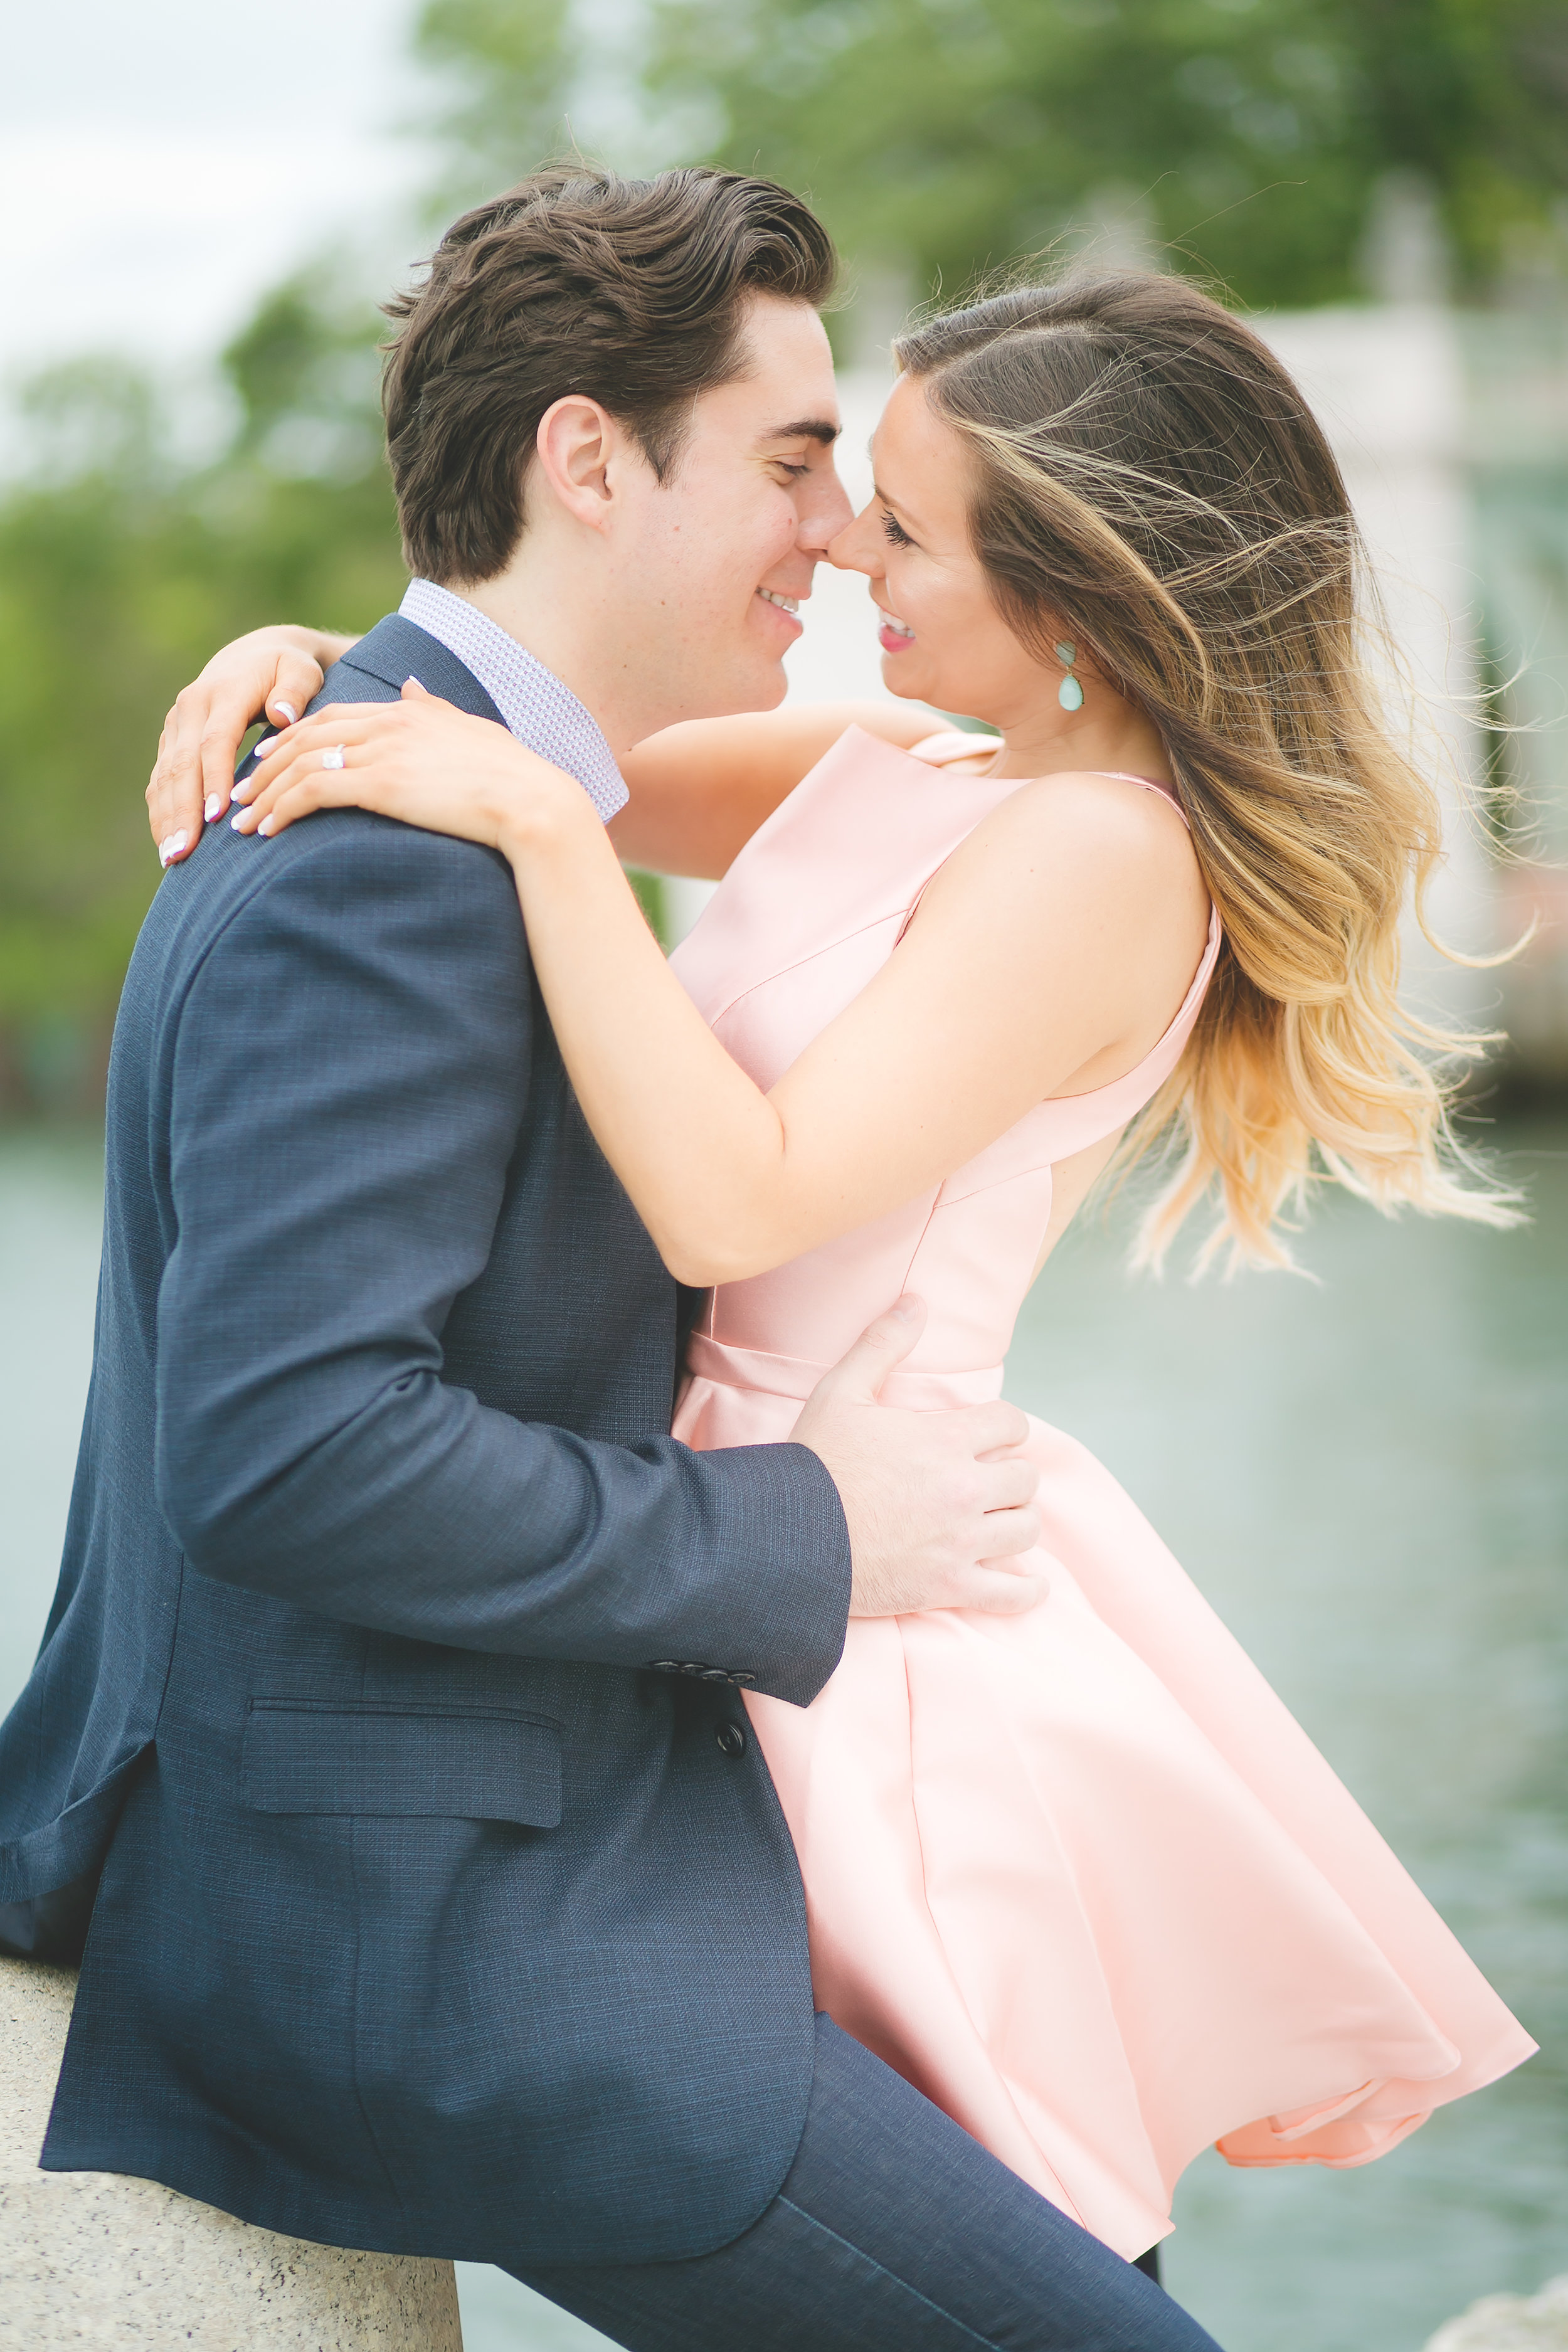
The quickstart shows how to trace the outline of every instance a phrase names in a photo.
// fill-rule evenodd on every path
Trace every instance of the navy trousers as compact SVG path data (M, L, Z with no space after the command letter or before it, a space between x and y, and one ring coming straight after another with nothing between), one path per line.
M881 2062L819 2015L813 2084L804 2137L782 2189L747 2232L715 2252L696 2259L620 2268L546 2266L520 2273L530 2286L633 2352L1216 2352L1212 2339L1147 2276L1058 2211Z

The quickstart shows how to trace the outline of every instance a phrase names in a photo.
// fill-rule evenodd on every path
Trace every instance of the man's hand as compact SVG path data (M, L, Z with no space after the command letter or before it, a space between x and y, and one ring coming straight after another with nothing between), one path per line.
M1039 1472L1014 1451L1029 1434L1026 1415L1002 1401L945 1412L907 1412L878 1403L879 1386L914 1345L926 1320L922 1303L908 1296L872 1326L811 1393L793 1431L794 1439L816 1453L837 1485L847 1520L853 1572L850 1614L885 1616L936 1608L972 1608L994 1613L1022 1613L1042 1598L1041 1580L1016 1562L1040 1540L1040 1518L1034 1504Z

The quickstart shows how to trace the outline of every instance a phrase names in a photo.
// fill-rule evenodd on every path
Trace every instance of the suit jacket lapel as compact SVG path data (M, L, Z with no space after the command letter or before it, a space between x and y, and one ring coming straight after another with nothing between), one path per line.
M342 665L386 684L398 693L408 676L414 675L427 690L468 713L505 725L500 711L468 667L437 639L397 613L384 617L342 656Z

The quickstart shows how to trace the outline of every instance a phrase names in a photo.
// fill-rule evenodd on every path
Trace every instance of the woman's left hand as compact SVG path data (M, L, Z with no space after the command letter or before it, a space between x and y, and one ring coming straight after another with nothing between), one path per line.
M259 765L234 789L234 829L274 837L299 818L328 806L357 806L426 829L519 855L559 821L595 812L576 779L537 756L495 722L461 712L409 679L398 702L330 706L267 740Z

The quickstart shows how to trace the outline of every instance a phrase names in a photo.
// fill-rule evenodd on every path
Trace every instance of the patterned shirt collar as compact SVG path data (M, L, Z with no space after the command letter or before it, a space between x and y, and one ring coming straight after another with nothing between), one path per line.
M567 687L495 622L464 599L424 578L412 580L399 608L402 615L439 641L468 669L489 696L512 735L541 756L575 776L606 824L629 798L610 748L596 722Z

